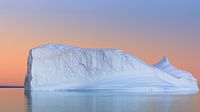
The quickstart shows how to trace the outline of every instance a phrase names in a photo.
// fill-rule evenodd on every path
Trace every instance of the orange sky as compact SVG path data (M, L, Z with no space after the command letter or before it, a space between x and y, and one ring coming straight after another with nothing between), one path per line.
M0 84L8 83L12 84L16 82L23 82L26 71L26 62L29 49L42 44L53 43L60 43L83 47L100 47L117 48L125 50L134 54L148 63L152 64L160 60L164 56L168 56L172 63L193 73L195 77L199 78L200 72L199 68L200 66L199 60L200 54L199 50L200 46L200 34L199 30L200 24L200 16L198 15L200 11L198 4L200 4L193 1L187 2L183 2L176 0L174 2L170 1L161 2L147 2L131 1L127 0L126 2L102 1L88 1L83 3L81 0L76 0L80 2L70 1L57 1L49 0L51 1L44 0L41 2L37 1L19 1L21 2L0 1L1 12L0 21Z

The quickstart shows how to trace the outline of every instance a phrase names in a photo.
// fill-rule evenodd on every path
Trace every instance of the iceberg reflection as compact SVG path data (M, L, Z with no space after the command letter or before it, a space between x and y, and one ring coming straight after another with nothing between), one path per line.
M196 95L192 95L184 94L180 95L165 93L155 93L157 94L149 93L142 93L120 92L89 92L83 91L85 92L36 92L26 93L27 103L27 111L30 112L132 112L136 111L143 112L174 112L172 111L181 112L187 112L193 110L191 107L186 105L191 102L191 99L194 99Z

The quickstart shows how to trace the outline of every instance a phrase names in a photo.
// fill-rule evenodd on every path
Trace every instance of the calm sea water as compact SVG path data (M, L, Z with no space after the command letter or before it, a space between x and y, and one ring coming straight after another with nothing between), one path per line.
M200 94L185 94L177 95L179 94L160 93L154 94L146 93L116 92L36 92L29 94L24 94L24 89L0 89L0 112L200 112Z

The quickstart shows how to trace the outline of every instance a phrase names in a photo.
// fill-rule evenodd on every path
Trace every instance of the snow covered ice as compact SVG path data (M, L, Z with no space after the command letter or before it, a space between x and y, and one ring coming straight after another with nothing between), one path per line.
M83 48L77 47L58 44L49 44L31 49L29 53L28 61L28 65L26 77L25 82L25 90L35 91L42 90L54 91L65 90L120 90L142 92L152 92L156 91L161 92L169 92L178 91L182 92L186 91L193 92L198 92L198 84L196 79L188 72L172 66L166 57L162 60L156 64L152 65L146 63L132 54L120 50L114 49L109 49L101 48L103 49Z

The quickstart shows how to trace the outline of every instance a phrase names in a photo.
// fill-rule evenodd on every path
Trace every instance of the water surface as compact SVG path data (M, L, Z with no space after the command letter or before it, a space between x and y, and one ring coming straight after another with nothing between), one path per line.
M69 92L34 92L30 94L24 94L24 89L0 89L0 112L200 112L200 94L187 94L165 93L142 93L120 92L98 92L100 91L94 92L89 91Z

